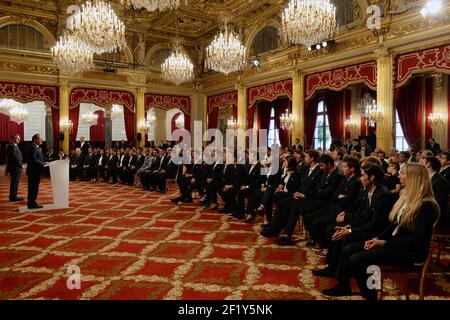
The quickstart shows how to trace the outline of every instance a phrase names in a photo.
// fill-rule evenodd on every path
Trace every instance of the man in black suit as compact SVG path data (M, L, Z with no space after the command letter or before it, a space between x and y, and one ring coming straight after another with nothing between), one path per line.
M371 155L372 154L372 150L371 146L367 144L367 140L363 139L361 141L360 150L361 150L360 152L364 155L362 156L367 157Z
M450 185L450 152L447 151L447 152L442 153L439 158L441 164L441 168L439 172L441 176L445 178Z
M332 201L331 205L325 208L315 211L311 214L317 217L309 224L305 222L305 226L309 232L311 240L307 244L307 246L314 246L313 250L316 249L320 250L329 245L328 241L331 240L326 238L326 232L328 227L336 222L337 217L341 214L342 217L345 211L347 211L357 202L359 193L361 188L360 175L360 165L358 159L351 157L346 157L343 162L342 171L344 178L332 197Z
M351 151L361 152L359 151L361 151L361 147L359 143L359 140L357 139L353 139L352 142Z
M298 208L307 201L314 199L323 173L318 163L319 157L319 153L315 150L307 150L305 154L305 160L309 167L309 168L301 178L301 182L300 186L293 195L279 202L277 208L275 215L269 225L261 231L261 235L268 237L272 237L277 236L284 228L284 232L278 240L278 244L288 245L292 244L291 237L295 228L296 222L289 221L296 218L290 214L291 210L298 211Z
M42 143L42 139L39 134L35 134L32 138L32 144L30 148L28 153L28 157L26 173L28 176L28 200L27 205L29 209L36 209L44 207L37 204L36 199L38 194L41 175L43 171L44 163L44 157L42 151L40 147Z
M364 189L360 195L360 199L358 209L352 212L345 212L342 219L336 219L340 222L336 223L331 237L332 243L327 255L328 266L320 270L314 270L313 274L317 276L335 277L339 280L341 271L340 266L340 259L342 248L348 244L371 239L380 233L389 223L389 214L392 208L394 201L392 194L382 184L384 174L380 166L373 164L368 164L362 167L361 176L361 182ZM346 295L351 290L348 283L339 283L334 287L323 291L324 294L334 296Z
M425 164L431 178L432 187L436 202L438 203L441 212L438 223L439 226L450 226L450 221L448 213L448 204L450 189L450 187L446 179L444 178L438 173L440 169L440 164L439 160L435 157L427 157L426 160L426 164Z
M426 143L426 150L428 150L432 151L435 156L441 153L442 152L441 148L439 144L435 142L434 138L429 138L428 143L427 145Z
M88 153L89 143L85 141L85 137L81 135L79 143L78 142L77 147L79 147L81 151L81 156L83 159L87 157Z
M298 138L295 139L295 143L292 147L293 150L294 148L294 151L298 151L297 150L301 152L303 152L303 147L300 143L300 139Z
M18 187L21 173L23 166L22 162L23 160L22 154L18 146L19 141L20 142L20 134L16 134L11 137L10 145L9 143L6 150L7 156L7 165L11 178L10 186L9 201L21 201L24 199L17 197Z

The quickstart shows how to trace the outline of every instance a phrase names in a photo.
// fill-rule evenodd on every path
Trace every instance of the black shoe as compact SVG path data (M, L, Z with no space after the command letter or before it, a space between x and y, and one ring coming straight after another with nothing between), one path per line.
M22 201L25 199L20 197L16 197L14 198L9 198L9 201L12 202Z
M316 269L312 271L313 275L321 277L334 278L335 274L335 273L331 268L327 267L326 268L320 269Z
M268 238L270 237L274 237L278 236L278 234L271 232L268 228L264 228L264 229L260 231L260 235L261 235Z
M232 218L237 220L241 220L245 218L245 215L244 214L234 213L232 214Z
M34 204L33 205L29 205L27 206L29 210L30 209L39 209L44 207L42 205Z
M275 240L275 241L278 245L285 246L291 246L295 244L290 237L280 237Z
M231 211L227 208L222 208L217 211L220 213L230 213Z
M324 248L324 247L318 244L315 244L311 249L314 251L318 252L323 250Z
M193 201L193 199L192 198L189 198L181 200L181 202L186 203L192 203Z
M170 201L174 203L176 205L178 205L179 201L178 197L177 199L170 199Z
M374 290L363 290L365 291L361 291L361 295L366 299L369 301L377 301L378 299L378 291Z
M343 285L339 283L332 288L328 289L321 290L324 295L331 296L349 296L352 294L351 287L347 285Z

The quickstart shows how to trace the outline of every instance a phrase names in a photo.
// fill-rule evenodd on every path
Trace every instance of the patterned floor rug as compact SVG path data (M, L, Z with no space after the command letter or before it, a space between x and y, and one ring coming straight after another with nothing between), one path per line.
M2 173L0 180L0 299L327 299L320 291L335 284L334 280L312 276L311 270L323 265L323 258L305 246L305 241L300 241L293 247L281 247L274 244L272 240L259 236L259 227L231 220L225 215L191 204L175 206L169 201L174 192L163 195L147 192L135 187L82 182L70 182L70 209L21 214L16 208L26 203L8 203L9 178ZM449 278L439 277L428 286L428 299L450 298ZM53 202L49 179L44 179L41 184L38 202L44 204ZM397 283L392 280L386 282L387 299L401 299ZM72 272L80 268L80 289L76 288ZM26 177L22 177L19 195L26 196ZM358 294L344 299L361 299Z

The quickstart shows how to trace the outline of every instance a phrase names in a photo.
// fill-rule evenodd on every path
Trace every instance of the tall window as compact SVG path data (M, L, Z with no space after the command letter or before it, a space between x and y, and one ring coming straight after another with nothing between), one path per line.
M265 27L258 32L255 37L252 44L252 55L257 56L261 54L278 48L279 44L279 30L274 27Z
M401 126L397 110L395 108L395 148L399 151L407 151L409 147L409 146L404 136L403 130Z
M270 120L268 133L268 137L267 141L268 147L270 147L274 144L278 144L279 146L282 144L280 144L278 128L276 128L275 121L275 113L274 108L271 108Z
M41 52L48 50L48 45L45 40L43 35L33 27L21 24L9 24L0 28L0 47L13 49L34 51Z
M318 104L318 110L315 130L314 135L314 149L320 148L323 150L327 150L331 144L331 136L329 127L329 123L326 106L322 99Z

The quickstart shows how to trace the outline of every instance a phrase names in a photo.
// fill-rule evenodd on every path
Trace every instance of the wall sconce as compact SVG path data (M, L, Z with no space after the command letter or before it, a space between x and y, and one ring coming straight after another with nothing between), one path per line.
M66 131L64 130L68 129L70 134L72 133L73 127L73 123L72 121L67 119L60 120L60 123L59 123L61 131Z
M235 130L237 130L238 126L238 124L237 120L232 117L230 117L232 118L227 121L227 128Z
M444 125L445 121L444 120L445 118L443 114L437 113L430 113L428 117L428 121L431 127L434 128L440 127Z
M355 120L354 120L351 115L350 118L345 120L345 127L348 133L349 132L355 130L357 128L357 124Z

